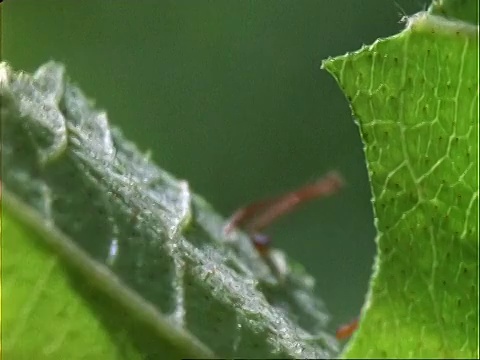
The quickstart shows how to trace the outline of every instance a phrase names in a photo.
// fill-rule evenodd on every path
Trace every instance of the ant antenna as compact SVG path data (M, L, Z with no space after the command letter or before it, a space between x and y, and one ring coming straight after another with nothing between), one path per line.
M399 19L398 23L402 23L406 22L409 16L408 16L406 12L403 8L398 2L394 0L395 7L397 8L397 14L400 18L400 21Z

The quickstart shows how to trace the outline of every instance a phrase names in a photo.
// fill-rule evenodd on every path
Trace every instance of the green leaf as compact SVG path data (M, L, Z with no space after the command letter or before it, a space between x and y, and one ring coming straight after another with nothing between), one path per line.
M314 295L313 280L298 265L286 263L284 277L279 279L256 251L246 235L237 231L227 238L223 233L224 220L212 211L208 204L190 191L188 183L176 179L155 165L116 129L109 126L105 112L96 110L79 89L64 79L64 67L52 62L43 66L33 75L13 71L4 63L0 65L0 86L2 121L2 200L7 215L3 237L3 311L3 352L16 358L128 358L232 357L291 358L333 357L339 350L334 338L326 332L328 318L322 303ZM281 252L273 251L271 260L277 263L285 259Z
M376 218L378 254L370 287L358 330L343 354L346 358L367 357L412 357L455 358L478 357L478 72L478 26L422 12L409 18L405 30L397 35L377 42L356 52L325 61L323 65L337 80L350 102L363 139L373 196L373 204Z
M38 235L26 230L8 210L2 213L2 277L3 310L2 327L4 333L2 340L2 354L5 358L20 359L107 359L127 358L132 359L144 359L142 355L148 348L149 353L162 355L169 358L179 358L183 356L194 356L201 353L199 349L184 348L184 351L179 351L160 338L150 344L147 340L155 338L148 333L153 333L155 329L150 329L124 311L107 297L102 295L86 282L82 281L64 266L59 256L44 245ZM107 312L115 315L108 318L103 317ZM85 296L80 297L79 292Z
M434 15L438 15L449 18L463 21L478 25L479 21L478 1L474 0L433 0L429 10L430 13Z

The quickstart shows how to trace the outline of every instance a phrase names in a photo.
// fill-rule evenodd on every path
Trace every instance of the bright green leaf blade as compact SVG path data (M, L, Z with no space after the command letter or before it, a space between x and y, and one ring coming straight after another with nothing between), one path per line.
M2 146L2 185L5 197L4 205L22 222L32 227L53 255L61 256L64 266L72 267L73 284L81 288L88 284L92 285L92 296L80 291L78 295L86 300L107 295L113 303L96 311L109 331L121 328L129 339L136 336L153 341L135 343L139 353L157 357L158 352L146 345L156 343L155 338L193 356L206 357L211 351L222 357L302 358L331 357L338 351L335 339L326 332L328 317L321 302L314 296L312 279L297 266L286 264L285 279L278 279L244 234L235 232L227 238L223 233L224 220L214 213L202 199L192 194L186 182L177 180L154 164L116 129L109 126L105 112L96 110L79 89L64 79L64 67L49 62L32 75L14 72L5 64L0 64L0 83L3 139ZM152 330L146 336L127 326L107 326L120 310ZM16 259L17 245L14 238L2 257ZM4 303L14 303L19 296L14 289L3 296ZM38 277L38 269L20 264L22 271L32 272L31 277ZM17 268L12 268L7 283L19 275ZM283 259L283 254L274 250L271 256L278 261ZM17 317L23 309L15 307L12 317ZM13 341L12 352L19 343ZM2 331L11 332L6 325Z
M133 318L90 285L78 281L64 264L61 258L44 245L37 235L27 229L12 216L9 211L2 211L2 289L3 299L2 326L4 333L2 340L2 354L5 359L76 359L145 359L146 352L167 358L174 359L196 355L195 351L187 351L179 352L168 343L157 337L151 336L149 329ZM99 314L111 313L107 322Z
M478 357L478 73L478 27L464 23L455 22L421 12L410 19L407 28L399 35L380 41L357 52L325 61L324 67L333 74L349 99L363 138L372 191L377 230L378 255L369 293L359 329L344 353L345 357Z

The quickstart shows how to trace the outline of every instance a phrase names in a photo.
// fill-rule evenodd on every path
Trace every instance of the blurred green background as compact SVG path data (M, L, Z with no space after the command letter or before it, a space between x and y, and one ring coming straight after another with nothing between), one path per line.
M155 162L178 177L188 180L195 192L201 194L225 217L238 206L263 197L276 195L316 179L331 169L339 169L349 184L339 195L311 203L281 220L268 230L276 245L304 265L316 278L318 295L323 298L334 317L334 324L345 322L358 314L364 299L375 253L373 219L366 168L359 133L352 119L347 102L331 75L320 69L321 59L356 50L380 37L390 36L401 30L402 11L411 14L424 8L425 3L418 1L373 0L358 2L347 0L328 1L316 0L140 0L136 1L116 0L6 0L3 5L3 57L16 69L32 71L49 59L65 63L69 75L98 106L108 111L109 119L143 150L151 150Z

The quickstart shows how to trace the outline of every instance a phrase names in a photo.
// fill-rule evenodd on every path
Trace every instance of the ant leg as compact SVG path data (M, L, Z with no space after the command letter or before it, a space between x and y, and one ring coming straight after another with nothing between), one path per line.
M358 327L358 318L348 323L343 325L339 327L336 331L336 338L339 340L343 340L348 338L353 335L353 334L356 330Z
M343 178L336 172L331 172L314 183L302 187L294 191L288 193L270 202L263 213L260 214L253 222L252 228L258 231L265 228L280 217L290 212L295 209L300 205L306 203L307 201L332 195L338 191L343 185Z
M233 229L237 227L242 227L246 223L252 220L260 211L268 206L271 201L266 200L255 202L250 204L237 210L229 219L224 229L224 232L227 236Z
M299 205L313 199L328 196L337 192L343 185L343 180L339 173L332 171L325 176L314 183L304 186L297 190L288 193L282 196L272 199L256 202L236 211L227 223L224 230L227 235L230 232L236 227L241 227L245 225L250 235L251 240L257 248L265 256L268 252L268 246L269 242L265 236L257 233L283 215L293 210Z

